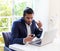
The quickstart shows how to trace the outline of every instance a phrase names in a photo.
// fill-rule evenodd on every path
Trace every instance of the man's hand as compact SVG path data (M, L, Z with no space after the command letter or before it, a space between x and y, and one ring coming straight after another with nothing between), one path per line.
M34 37L31 33L30 35L25 38L24 37L24 42L31 42L33 39Z
M42 26L42 23L39 21L37 22L36 22L39 28L43 27Z

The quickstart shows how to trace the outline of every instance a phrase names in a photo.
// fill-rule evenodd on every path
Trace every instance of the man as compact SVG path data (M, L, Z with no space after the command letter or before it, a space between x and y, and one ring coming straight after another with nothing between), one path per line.
M41 29L42 25L40 21L38 23L33 20L34 13L32 9L30 8L26 8L23 13L23 17L19 20L14 22L12 28L12 39L13 37L12 41L13 45L14 43L23 44L24 44L28 42L31 42L35 37L40 38L42 34L42 27ZM36 22L38 26L38 27L37 29Z

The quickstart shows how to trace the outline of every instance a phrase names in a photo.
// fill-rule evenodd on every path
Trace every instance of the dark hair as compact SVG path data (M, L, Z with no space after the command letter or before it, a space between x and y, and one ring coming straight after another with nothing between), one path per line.
M27 14L34 14L34 12L31 8L27 7L23 12L23 16L25 16Z

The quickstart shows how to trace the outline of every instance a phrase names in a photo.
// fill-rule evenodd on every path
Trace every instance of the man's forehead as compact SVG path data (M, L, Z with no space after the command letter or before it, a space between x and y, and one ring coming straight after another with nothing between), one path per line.
M27 14L24 16L29 17L33 17L33 14Z

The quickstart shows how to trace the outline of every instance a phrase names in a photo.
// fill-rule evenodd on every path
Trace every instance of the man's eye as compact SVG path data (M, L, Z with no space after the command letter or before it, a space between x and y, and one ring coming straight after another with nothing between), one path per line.
M26 18L29 19L31 18Z
M26 17L28 18L26 19L34 19L32 18Z

